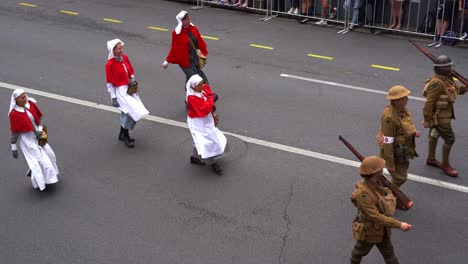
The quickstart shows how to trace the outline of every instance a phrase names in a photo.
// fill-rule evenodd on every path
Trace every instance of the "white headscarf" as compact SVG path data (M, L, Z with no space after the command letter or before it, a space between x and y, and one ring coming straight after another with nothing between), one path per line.
M185 15L186 13L187 15L187 12L183 10L176 16L176 17L178 24L175 29L175 31L177 35L181 33L182 27L182 20ZM190 25L194 26L191 22Z
M113 50L115 46L119 43L121 43L123 47L124 46L124 42L117 38L109 41L107 41L108 56L108 60L114 58L114 55Z
M9 110L8 115L9 117L9 115L13 109L18 110L16 111L24 112L24 111L23 107L20 107L16 105L16 101L15 99L19 97L22 94L26 92L22 89L15 89L13 92L11 97ZM32 101L32 102L36 103L36 100L32 98L27 97L27 102L25 106L27 108L29 108L29 104L28 101Z
M191 76L186 85L186 96L194 95L200 97L202 96L202 93L196 92L193 88L200 83L203 79L200 75L196 74L192 76Z

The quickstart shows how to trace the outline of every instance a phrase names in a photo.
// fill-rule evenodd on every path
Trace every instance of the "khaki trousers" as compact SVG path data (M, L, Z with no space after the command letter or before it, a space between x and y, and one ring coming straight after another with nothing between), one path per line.
M391 240L386 233L382 242L376 244L363 241L357 241L352 251L350 262L352 264L357 264L361 263L362 258L367 255L375 244L382 255L384 259L386 264L400 264L397 258L395 255L393 246Z
M391 173L390 173L392 177L392 183L396 185L399 189L407 180L408 171L409 165L409 161L405 161L407 162L395 162L395 172Z

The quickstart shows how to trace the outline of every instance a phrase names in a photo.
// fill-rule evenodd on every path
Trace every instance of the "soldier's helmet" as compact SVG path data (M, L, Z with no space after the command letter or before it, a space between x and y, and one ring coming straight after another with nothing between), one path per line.
M434 62L433 66L438 67L448 66L453 65L453 62L450 57L449 57L445 55L439 55L434 61Z
M386 97L389 100L395 100L408 96L411 92L410 90L403 86L399 85L395 86L394 86L391 88L389 90Z
M385 160L379 157L375 156L369 156L364 159L361 164L359 168L359 173L363 176L368 176L380 171L381 170L385 167Z

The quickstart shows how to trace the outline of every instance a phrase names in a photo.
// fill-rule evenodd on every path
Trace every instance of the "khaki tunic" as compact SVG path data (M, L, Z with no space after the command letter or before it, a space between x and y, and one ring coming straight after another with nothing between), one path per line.
M380 156L385 160L387 167L391 167L395 168L396 162L395 160L401 160L397 163L404 163L408 160L418 156L416 152L414 136L416 129L411 115L406 108L398 112L392 105L388 105L381 114L381 129L383 136L391 140L384 140L381 149ZM395 149L399 147L404 147L404 153ZM396 154L401 156L396 158ZM405 157L401 157L402 153Z
M423 110L424 121L428 122L431 127L441 124L445 124L450 123L452 119L455 119L454 109L453 105L455 102L457 95L465 93L468 88L466 87L457 86L452 76L447 76L436 74L427 81L423 91L423 95L426 99Z
M365 179L356 183L356 188L351 197L352 202L358 210L358 214L354 222L362 223L364 224L363 235L361 240L370 243L382 243L385 233L385 228L389 237L390 237L390 228L400 228L401 222L392 217L387 216L383 214L381 206L379 204L380 198L383 198L387 193L392 192L387 188L383 187L382 183L375 184Z

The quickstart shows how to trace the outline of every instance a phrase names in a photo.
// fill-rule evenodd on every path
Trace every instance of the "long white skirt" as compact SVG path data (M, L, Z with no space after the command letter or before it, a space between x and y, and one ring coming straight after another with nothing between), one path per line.
M31 178L32 184L34 188L39 188L41 191L45 189L45 184L52 184L58 182L57 176L59 172L56 162L56 157L51 147L47 143L44 147L40 147L33 131L30 132L20 133L17 144L18 143L24 155L29 167L31 171Z
M131 116L133 120L137 122L150 113L145 107L142 102L137 93L131 96L127 94L128 85L123 85L116 88L116 94L119 105L119 108L122 112Z
M223 133L216 127L215 127L213 118L211 114L210 114L203 118L192 118L188 117L187 122L196 148L199 155L204 159L214 157L223 154L226 146L227 140Z

